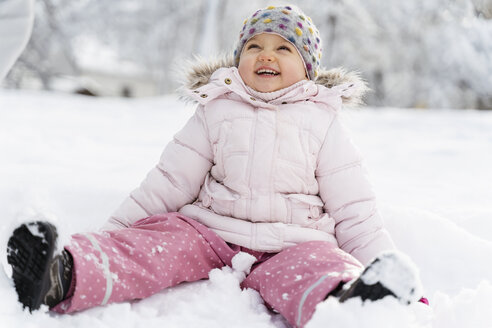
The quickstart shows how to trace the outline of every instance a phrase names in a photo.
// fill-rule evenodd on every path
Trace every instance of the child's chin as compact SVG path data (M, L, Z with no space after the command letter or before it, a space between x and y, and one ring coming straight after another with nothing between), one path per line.
M272 86L257 86L256 91L265 93L272 92L276 91L281 89L281 87L270 85Z
M261 88L258 90L256 90L263 93L267 93L276 91L276 89Z

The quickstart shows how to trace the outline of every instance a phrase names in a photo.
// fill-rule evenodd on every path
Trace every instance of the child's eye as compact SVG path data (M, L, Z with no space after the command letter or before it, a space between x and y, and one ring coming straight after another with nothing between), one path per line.
M277 49L280 50L285 50L290 51L290 48L286 46L281 46Z
M251 45L248 45L247 49L250 50L248 49L258 48L260 47L256 44L250 44Z

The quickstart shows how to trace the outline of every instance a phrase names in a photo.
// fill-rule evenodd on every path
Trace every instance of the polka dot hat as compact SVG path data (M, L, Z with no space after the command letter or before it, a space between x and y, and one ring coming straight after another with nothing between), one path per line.
M257 11L249 18L244 21L244 25L239 37L239 41L234 52L235 65L238 66L241 53L246 42L255 35L262 33L274 33L281 36L293 44L298 50L304 62L309 79L316 80L318 73L322 53L321 40L318 29L315 26L310 17L306 16L298 7L291 5L286 6L271 6Z

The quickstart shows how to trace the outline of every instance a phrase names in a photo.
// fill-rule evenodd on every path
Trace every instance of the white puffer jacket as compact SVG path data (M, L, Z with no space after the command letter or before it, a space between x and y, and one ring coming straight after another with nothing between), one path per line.
M0 83L24 48L28 40L31 32L34 14L33 8L34 0L0 0Z
M110 229L127 226L138 219L159 213L177 211L208 226L226 241L260 251L277 252L286 247L310 240L324 240L336 244L365 264L380 251L393 248L393 244L384 228L376 207L375 199L359 154L339 121L338 115L343 99L365 87L355 76L338 71L324 72L319 80L332 88L309 81L299 83L280 98L267 102L255 98L249 93L236 68L224 64L222 68L208 67L191 75L206 81L189 81L193 89L190 94L199 104L193 117L166 147L157 166L151 170L139 188L132 192L110 219L105 228Z

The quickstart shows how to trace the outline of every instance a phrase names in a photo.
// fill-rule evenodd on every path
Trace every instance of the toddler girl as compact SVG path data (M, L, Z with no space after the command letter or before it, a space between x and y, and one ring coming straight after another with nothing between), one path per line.
M198 103L197 110L184 127L166 147L158 164L120 206L100 233L76 234L61 254L52 258L57 229L47 222L35 222L20 226L10 239L8 260L13 265L13 277L20 301L32 310L45 303L58 313L68 313L114 302L144 298L172 285L207 278L209 270L231 264L232 257L241 251L254 255L257 260L241 287L256 289L270 308L279 312L295 327L303 327L312 316L316 305L330 296L339 297L341 301L354 297L372 300L391 295L405 302L419 300L418 281L410 264L397 253L376 209L375 199L359 154L340 123L338 114L343 102L357 102L365 87L356 75L337 70L324 71L319 68L322 49L320 35L311 19L293 5L259 10L245 21L232 61L226 59L210 64L199 64L191 72L188 85L190 98Z

